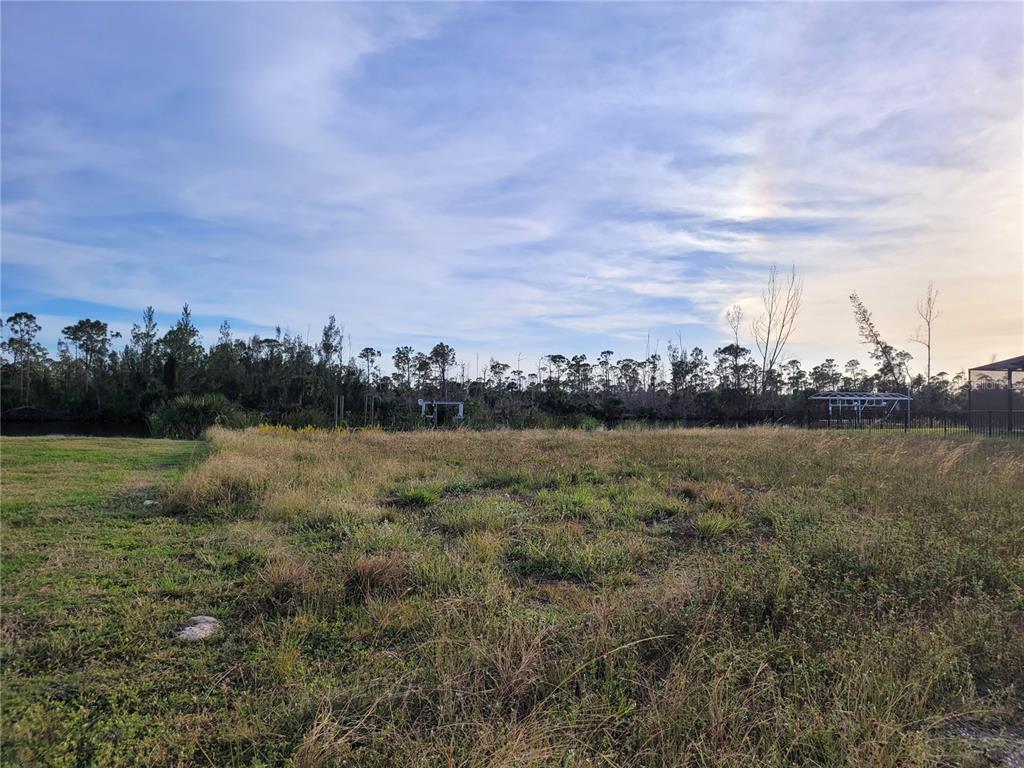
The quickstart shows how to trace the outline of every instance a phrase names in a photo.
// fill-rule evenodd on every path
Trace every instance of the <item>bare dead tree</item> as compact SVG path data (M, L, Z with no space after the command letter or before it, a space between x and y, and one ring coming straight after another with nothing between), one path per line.
M735 304L726 312L726 320L734 335L734 343L739 347L739 330L742 320L743 313L742 308L739 304Z
M731 354L733 361L733 371L734 385L736 389L741 389L741 381L740 360L742 356L739 338L739 329L742 322L743 312L742 308L739 304L735 304L726 312L726 320L733 333L734 341Z
M768 275L768 282L762 293L763 313L752 323L751 330L759 353L762 359L761 372L761 391L763 396L767 385L768 373L774 370L784 353L785 348L792 333L802 300L803 283L798 278L794 265L787 278L780 280L776 264L771 266Z
M925 347L927 356L926 369L926 382L931 383L932 326L941 314L937 307L937 301L939 293L934 287L933 283L929 282L925 297L918 300L916 310L923 322L923 326L919 326L914 335L910 340Z

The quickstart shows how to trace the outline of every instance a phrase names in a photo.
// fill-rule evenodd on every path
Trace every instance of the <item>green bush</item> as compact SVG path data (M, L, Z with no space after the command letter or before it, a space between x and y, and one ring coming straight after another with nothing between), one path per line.
M586 431L596 431L605 429L604 423L595 417L585 414L576 413L574 414L569 414L565 419L564 423L567 428L580 429Z
M198 439L206 429L215 425L238 428L250 425L252 420L249 416L221 394L206 394L204 395L182 395L160 405L147 419L150 431L155 436L179 439Z

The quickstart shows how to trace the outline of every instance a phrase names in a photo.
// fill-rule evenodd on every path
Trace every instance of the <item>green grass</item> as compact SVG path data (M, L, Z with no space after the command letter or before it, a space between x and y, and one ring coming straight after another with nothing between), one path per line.
M1009 442L779 430L359 434L258 430L213 432L211 445L156 440L15 438L2 439L2 753L2 765L820 766L985 765L1020 731L1024 646L1024 449ZM223 635L194 646L173 641L172 629L194 614L214 614L226 625ZM986 737L958 738L954 724Z
M427 486L416 486L401 489L397 492L394 499L395 503L401 506L412 507L426 507L437 502L440 497L438 492L435 488Z
M4 517L7 522L24 512L29 515L55 507L92 506L104 503L114 491L124 488L137 489L156 483L174 469L182 467L199 449L199 444L190 442L160 441L142 439L62 438L39 437L35 438L5 438L1 444Z
M702 512L695 516L693 526L698 535L706 539L712 539L730 534L743 528L743 523L741 519L718 512L711 512Z

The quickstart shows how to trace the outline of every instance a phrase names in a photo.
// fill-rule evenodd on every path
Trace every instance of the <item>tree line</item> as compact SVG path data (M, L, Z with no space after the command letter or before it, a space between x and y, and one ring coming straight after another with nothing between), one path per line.
M470 375L453 347L441 341L426 350L400 345L390 353L392 373L382 371L385 355L373 347L350 349L342 325L331 315L316 342L279 328L273 336L236 337L225 321L214 344L204 347L187 304L172 327L161 331L149 306L125 339L101 320L84 319L62 329L55 356L36 340L42 328L33 314L19 311L3 320L2 405L5 418L54 417L106 420L144 419L178 397L211 395L257 420L293 425L378 424L387 427L409 427L422 423L418 399L465 400L468 423L480 425L545 426L640 419L728 418L758 409L783 411L804 408L809 393L832 389L913 391L917 409L953 410L965 405L964 376L930 372L931 340L937 294L930 285L920 309L928 327L912 339L928 346L928 371L911 375L911 354L886 342L858 294L850 296L855 319L869 355L867 366L855 358L841 363L830 358L810 368L784 354L799 310L802 288L794 272L782 276L773 268L762 296L763 312L748 326L752 344L744 343L743 313L737 305L726 314L733 338L709 353L678 340L646 350L642 358L619 357L609 348L590 358L587 354L548 354L526 365L492 359Z

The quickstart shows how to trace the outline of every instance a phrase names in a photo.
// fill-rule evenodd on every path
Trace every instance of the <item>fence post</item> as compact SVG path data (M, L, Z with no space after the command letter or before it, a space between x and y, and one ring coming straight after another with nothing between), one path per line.
M988 413L988 436L992 436L993 434L992 413L991 409Z

